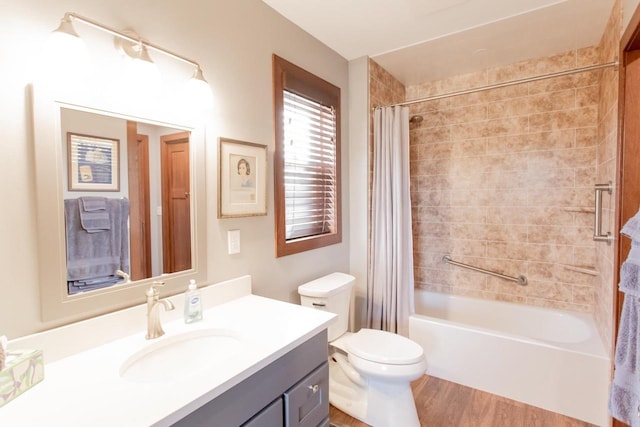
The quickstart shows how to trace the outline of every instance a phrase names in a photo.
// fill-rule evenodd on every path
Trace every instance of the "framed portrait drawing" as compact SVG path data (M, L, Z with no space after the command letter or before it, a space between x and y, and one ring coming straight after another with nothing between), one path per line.
M267 146L253 143L235 140L221 137L219 143L218 218L228 218L267 215L266 200L266 190Z
M119 140L115 139L79 134L68 132L67 137L68 159L67 165L68 177L68 191L119 191Z

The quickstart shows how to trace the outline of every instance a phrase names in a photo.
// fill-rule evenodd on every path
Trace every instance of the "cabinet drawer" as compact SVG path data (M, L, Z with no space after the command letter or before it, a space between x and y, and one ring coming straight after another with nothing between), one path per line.
M285 427L316 427L321 424L328 416L329 412L328 387L328 377L329 373L328 364L326 361L294 386L284 393L285 415Z
M283 402L282 398L278 398L268 406L246 423L241 426L244 427L281 427L284 425L283 414Z

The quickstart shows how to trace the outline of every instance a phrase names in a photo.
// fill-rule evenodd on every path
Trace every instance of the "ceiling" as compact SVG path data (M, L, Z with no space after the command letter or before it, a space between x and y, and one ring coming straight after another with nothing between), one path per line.
M386 69L405 85L409 85L477 71L490 66L504 65L531 58L548 56L578 48L595 45L599 43L615 0L262 0L275 10L348 60L369 56Z

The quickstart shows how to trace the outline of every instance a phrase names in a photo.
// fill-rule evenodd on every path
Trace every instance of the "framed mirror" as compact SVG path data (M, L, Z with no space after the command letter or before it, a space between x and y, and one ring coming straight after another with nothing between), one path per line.
M34 113L35 172L36 180L40 285L42 320L63 323L94 316L144 302L146 288L154 281L166 283L161 292L164 297L184 291L190 279L206 281L206 202L204 160L204 130L188 120L178 120L167 111L151 112L125 106L90 106L85 99L82 104L39 88L33 88L32 93Z

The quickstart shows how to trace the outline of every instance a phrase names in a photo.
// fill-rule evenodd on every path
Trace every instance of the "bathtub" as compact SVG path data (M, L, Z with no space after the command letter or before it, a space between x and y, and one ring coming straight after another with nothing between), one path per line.
M591 316L583 314L417 290L415 294L415 314L409 318L409 337L423 347L427 360L427 374L477 389L512 399L601 426L609 425L607 405L611 368L611 361L604 348Z

